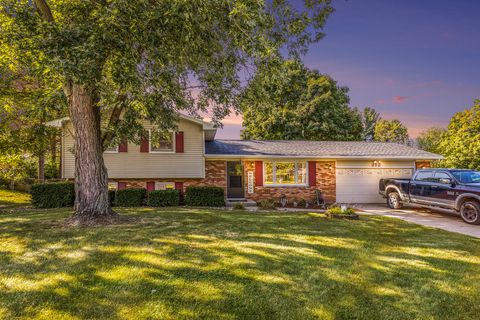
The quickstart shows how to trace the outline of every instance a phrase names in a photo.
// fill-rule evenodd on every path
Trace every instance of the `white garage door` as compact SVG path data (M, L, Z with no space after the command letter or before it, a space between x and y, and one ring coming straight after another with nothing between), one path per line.
M378 194L379 180L383 178L410 178L413 173L413 168L397 168L393 169L387 168L337 168L336 173L336 191L337 203L347 203L351 204L360 203L383 203L385 200Z

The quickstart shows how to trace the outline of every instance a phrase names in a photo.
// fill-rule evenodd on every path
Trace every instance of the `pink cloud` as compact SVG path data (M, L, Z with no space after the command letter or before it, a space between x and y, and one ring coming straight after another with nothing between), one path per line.
M376 104L381 105L385 104L386 101L383 99L377 99L375 102Z
M393 96L392 98L392 102L398 104L402 104L406 102L410 97L406 96Z

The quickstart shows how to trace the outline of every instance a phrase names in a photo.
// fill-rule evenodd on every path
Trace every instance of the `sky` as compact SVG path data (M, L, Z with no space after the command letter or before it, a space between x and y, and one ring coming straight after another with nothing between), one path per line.
M350 87L351 106L362 108L369 106L375 108L386 119L399 119L407 126L411 137L415 137L422 131L430 127L447 126L452 114L473 106L473 101L480 98L480 0L341 0L334 1L335 11L330 17L324 30L326 36L319 42L310 46L309 52L303 59L308 67L330 75L341 85ZM217 138L232 139L240 139L242 116L230 116L223 121L224 128L217 131Z

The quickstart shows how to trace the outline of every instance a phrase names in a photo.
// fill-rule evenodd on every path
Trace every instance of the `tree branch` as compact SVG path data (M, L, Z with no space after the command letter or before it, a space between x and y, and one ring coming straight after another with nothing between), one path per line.
M107 128L113 125L116 125L120 119L121 114L125 106L125 97L126 96L122 95L118 98L120 100L119 104L114 107L110 116L109 123L108 121ZM114 134L109 130L106 130L102 137L102 144L104 148L110 143L113 138Z
M50 22L54 22L54 19L50 8L46 1L47 0L34 0L35 5L41 17L46 21Z

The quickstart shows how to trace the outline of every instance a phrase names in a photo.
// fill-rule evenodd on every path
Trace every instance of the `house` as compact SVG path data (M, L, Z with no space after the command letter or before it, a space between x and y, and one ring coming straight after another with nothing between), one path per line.
M267 141L223 140L215 139L216 129L209 123L182 115L178 124L178 131L164 136L156 136L150 123L144 123L149 135L138 144L131 142L121 144L105 151L104 158L110 180L109 187L118 189L141 187L150 190L174 188L183 190L187 187L204 185L224 187L227 199L244 199L256 201L263 199L279 199L283 194L290 200L296 199L314 200L317 189L322 191L327 202L350 203L378 203L384 201L378 194L378 181L382 178L409 178L417 168L429 167L432 160L442 159L442 156L395 143L323 141ZM62 178L74 179L73 129L67 118L48 123L62 128L62 153L61 172Z

